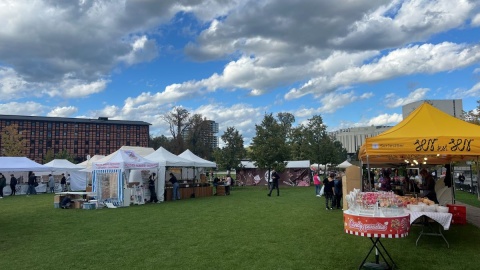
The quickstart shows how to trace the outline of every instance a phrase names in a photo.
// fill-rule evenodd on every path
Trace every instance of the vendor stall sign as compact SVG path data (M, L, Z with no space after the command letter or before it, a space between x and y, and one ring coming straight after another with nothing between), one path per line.
M394 238L398 238L407 236L410 228L410 216L408 215L401 216L395 217L376 217L356 215L352 214L344 213L344 227L346 233L353 234L358 236L371 237Z

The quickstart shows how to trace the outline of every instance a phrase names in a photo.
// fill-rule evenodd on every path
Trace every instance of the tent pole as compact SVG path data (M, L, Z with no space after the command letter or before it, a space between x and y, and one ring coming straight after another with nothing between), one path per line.
M371 191L372 191L370 175L370 168L369 157L367 154L366 158L367 156L367 169L368 183L370 190ZM361 186L363 187L363 185ZM363 188L361 189L363 190Z

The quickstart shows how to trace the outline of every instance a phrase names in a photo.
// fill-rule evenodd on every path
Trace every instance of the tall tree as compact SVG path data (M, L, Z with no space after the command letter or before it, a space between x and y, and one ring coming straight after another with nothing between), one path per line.
M331 158L329 155L329 151L331 151L330 144L331 140L328 136L326 130L326 125L324 125L322 117L319 115L315 115L308 119L305 130L306 143L308 146L310 159L312 163L316 163L323 164L331 163Z
M74 156L69 152L65 149L62 150L62 151L55 155L55 158L60 159L65 159L73 163L75 160Z
M290 138L290 160L302 160L311 159L311 146L308 140L308 131L305 126L301 125L297 127L292 128Z
M220 168L228 170L232 170L238 167L242 159L244 159L246 155L246 151L244 147L244 143L243 136L233 127L228 127L227 129L221 137L222 140L225 144L225 146L215 151L215 158L216 162Z
M287 146L286 139L284 135L284 127L270 114L265 115L261 125L255 125L256 130L256 134L252 139L250 156L259 168L264 168L268 169L275 168L281 171L284 167L284 162L288 160L289 154L289 147Z
M162 116L163 120L169 124L169 129L173 137L174 147L173 151L175 154L179 154L185 150L183 135L184 131L189 127L189 117L190 113L185 109L181 107L173 107L172 111Z
M156 150L161 147L162 147L171 152L172 152L174 148L173 144L173 140L163 135L161 135L157 137L152 137L154 136L150 134L149 141L149 146Z
M55 159L55 155L53 149L50 148L50 150L49 148L44 156L43 161L44 164L49 162Z
M3 131L1 135L2 141L2 151L1 151L4 156L16 157L20 157L25 156L25 147L22 134L18 131L18 125L13 124L4 128L4 133Z
M187 134L185 139L188 149L197 155L203 158L208 159L212 159L213 149L211 143L208 139L210 138L209 126L206 118L199 114L194 114L189 120L189 126Z
M480 100L477 100L477 105L476 109L468 111L467 112L463 111L463 113L468 122L478 125L480 125Z

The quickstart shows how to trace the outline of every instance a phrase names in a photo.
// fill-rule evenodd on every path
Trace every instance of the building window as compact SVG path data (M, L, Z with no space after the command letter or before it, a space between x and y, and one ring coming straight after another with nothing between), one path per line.
M31 148L30 150L30 154L34 154L34 148Z
M127 132L126 137L129 138L130 136L129 132L128 134Z
M59 131L55 131L55 136L59 136L60 132Z
M52 141L47 141L46 146L48 148L50 148L52 145Z
M130 130L131 126L127 126L127 130Z
M43 124L43 122L38 122L38 125L41 127L43 127L44 122Z
M31 135L34 136L35 135L35 131L31 131Z
M99 149L95 149L95 153L97 156L100 152Z
M43 154L43 149L41 148L39 149L38 150L38 154Z
M138 140L136 143L136 146L140 146L140 142Z
M74 136L78 136L78 132L76 132L75 131Z
M11 125L11 121L6 121L6 126L7 126Z
M78 127L78 123L77 122L74 126L74 127Z
M35 140L31 140L30 143L31 145L35 145Z
M89 132L85 132L85 136L89 136Z
M108 133L107 132L106 137L109 137L110 135L110 133Z
M78 153L78 149L76 148L74 148L74 154L77 154Z
M96 132L96 137L99 137L100 135L100 133L98 132Z
M41 131L40 130L39 135L43 135L43 131Z
M87 123L85 126L86 129L89 129L90 127L89 123L88 125Z
M98 139L96 142L96 145L99 145L100 143Z
M24 122L23 121L19 121L18 125L19 123L19 126L23 126L24 124Z
M42 145L43 145L43 140L39 140L39 144Z
M64 123L63 126L64 127L66 128L67 127L67 123Z
M127 141L126 144L126 146L130 146L130 141Z
M52 123L47 123L47 128L50 129L51 129L52 125Z
M55 123L56 128L57 127L60 127L60 123Z
M117 138L120 138L120 133L117 133Z
M106 143L107 147L108 146L110 145L110 141L107 140Z
M55 145L59 145L59 140L55 140Z
M85 145L89 145L89 141L87 139L85 142Z
M65 132L64 130L63 135L66 136L67 134L66 130Z
M119 146L120 146L120 141L117 141L116 145Z
M48 132L47 135L48 138L51 138L52 136L51 132Z
M78 145L78 140L74 140L74 145Z
M116 128L119 129L122 127L119 125L117 125Z

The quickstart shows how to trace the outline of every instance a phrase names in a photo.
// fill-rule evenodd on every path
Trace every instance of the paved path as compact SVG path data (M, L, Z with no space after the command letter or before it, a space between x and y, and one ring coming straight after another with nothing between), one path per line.
M456 204L464 206L466 206L467 218L467 222L468 222L480 228L480 208L465 204L457 200L456 203Z

